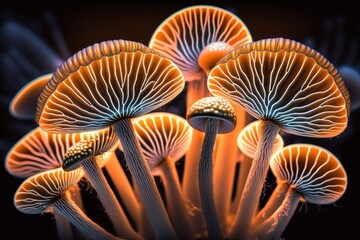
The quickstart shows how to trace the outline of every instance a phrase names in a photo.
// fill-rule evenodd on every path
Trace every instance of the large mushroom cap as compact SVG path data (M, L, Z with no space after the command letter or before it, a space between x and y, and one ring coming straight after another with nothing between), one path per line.
M112 128L109 128L101 131L94 131L92 135L89 135L87 139L82 140L76 143L69 148L64 155L64 158L62 166L65 171L71 171L81 166L81 162L87 159L92 156L102 155L104 153L108 151L114 151L118 147L119 141L118 136Z
M186 117L190 125L197 130L205 132L206 126L206 121L211 118L219 120L218 130L218 134L231 132L236 126L236 121L237 121L236 117L235 110L231 104L226 99L219 97L207 97L199 100L194 103L188 111Z
M36 111L36 106L38 98L43 89L46 84L50 79L53 73L49 73L36 78L24 86L15 96L10 103L9 110L12 115L17 118L24 119L34 119Z
M153 112L133 119L132 122L145 158L153 174L158 174L157 167L164 161L169 158L175 161L179 160L185 153L191 143L192 129L186 120L183 118L173 114L164 112Z
M213 95L220 96L239 104L247 110L255 118L275 121L284 131L302 136L317 137L332 137L338 135L346 128L350 111L349 94L339 74L332 64L319 53L304 45L288 39L277 38L263 40L244 45L236 49L223 58L215 68L210 72L208 80L208 88Z
M185 8L173 14L163 21L161 25L155 31L150 41L149 46L161 52L171 59L181 70L184 75L186 81L198 80L202 71L198 63L199 55L206 46L214 42L221 42L225 43L233 48L236 48L244 44L252 41L250 33L242 20L232 13L224 9L212 6L202 5L198 5Z
M184 80L180 71L173 62L140 43L123 40L115 40L95 44L80 51L64 62L54 74L39 97L36 115L36 120L41 128L49 132L77 132L101 129L122 118L138 116L151 111L169 102L184 89Z
M64 194L66 190L67 190L81 179L83 175L82 169L75 170L77 171L66 172L59 168L51 170L37 174L27 179L22 183L18 189L15 194L14 201L15 207L21 212L27 214L38 214L46 212L52 204Z
M260 132L260 125L261 121L257 120L249 124L244 128L241 131L238 136L237 143L240 150L247 156L251 158L254 158L257 150L257 148L260 138L261 133ZM272 151L273 153L282 148L283 148L284 144L283 138L282 138L280 134L277 134L273 144Z
M337 201L345 192L347 185L347 175L340 161L331 153L325 149L314 145L306 144L294 144L287 146L281 150L277 151L271 158L270 165L272 171L279 181L285 181L301 195L305 201L316 204L328 204Z

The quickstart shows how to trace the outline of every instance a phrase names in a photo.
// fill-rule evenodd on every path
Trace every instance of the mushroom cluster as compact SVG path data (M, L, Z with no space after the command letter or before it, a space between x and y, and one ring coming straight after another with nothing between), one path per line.
M299 42L279 37L253 41L249 30L240 18L227 10L207 5L195 5L181 10L168 17L155 31L148 45L126 39L109 40L94 44L79 51L62 63L55 72L40 77L24 87L14 98L9 109L14 117L22 119L35 119L38 127L19 140L8 153L5 163L8 174L25 179L15 193L14 204L19 211L26 214L52 213L63 222L57 226L60 239L72 239L77 230L85 238L102 239L276 239L281 237L300 202L327 204L336 202L346 191L347 177L344 167L334 154L319 146L307 144L286 144L280 133L284 133L313 138L329 138L337 136L346 129L350 110L349 94L336 68L322 54ZM186 90L186 113L178 115L158 109L169 103ZM264 205L259 205L268 173L275 175L277 184ZM86 201L80 194L90 189L83 186L90 186L102 209L85 209ZM101 211L108 219L112 226L101 226L86 211Z

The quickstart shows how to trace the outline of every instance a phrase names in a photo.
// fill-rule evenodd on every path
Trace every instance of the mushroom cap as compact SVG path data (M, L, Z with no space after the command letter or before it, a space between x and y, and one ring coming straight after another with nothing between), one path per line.
M95 131L85 139L75 143L68 149L64 155L63 163L62 166L64 171L71 171L81 166L82 162L90 157L101 155L108 151L115 151L119 144L120 143L117 135L111 127L102 131Z
M348 117L350 110L349 94L339 74L332 64L321 54L302 44L288 39L277 38L273 39L265 39L241 46L230 53L220 60L217 66L209 73L208 84L209 91L214 95L223 97L240 105L250 114L257 119L271 120L276 123L286 132L298 135L312 137L332 137L338 135L347 127Z
M170 16L161 23L154 33L150 41L149 46L161 52L175 63L180 69L184 75L186 81L200 80L202 71L198 63L198 58L203 49L209 44L216 42L223 42L235 48L252 41L250 33L242 20L232 13L224 9L212 6L202 5L195 5L179 10Z
M133 119L132 122L142 150L151 171L155 176L160 174L158 167L162 163L169 158L174 161L178 161L182 157L183 157L190 145L193 130L185 119L172 113L162 112L153 112ZM122 151L121 145L120 148Z
M46 84L50 79L53 73L49 73L38 77L31 81L23 87L18 92L12 100L9 106L9 110L12 116L21 119L27 120L34 119L36 111L36 107L38 98L41 92Z
M207 97L200 99L193 104L188 111L186 117L190 125L197 130L205 132L206 126L206 121L211 118L219 120L218 131L219 134L226 133L233 131L236 126L236 115L235 110L231 104L226 99L219 97Z
M46 132L39 127L37 127L22 138L11 148L6 157L5 162L5 167L11 175L21 178L26 178L45 171L61 167L63 163L63 158L67 150L74 144L80 141L89 139L102 134L102 132L108 132L108 129L98 131L69 134L52 134Z
M252 122L246 126L242 129L238 136L237 143L240 150L247 156L251 158L254 158L256 153L258 144L260 137L260 128L261 120L257 120ZM273 153L280 149L284 147L284 143L283 139L280 134L277 134L273 144L272 150L272 154Z
M97 43L82 50L72 56L58 68L40 95L37 107L36 120L40 127L49 132L60 133L90 131L105 128L120 119L139 116L163 106L177 96L183 89L185 83L181 71L173 62L152 49L145 46L141 43L123 40L116 40Z
M50 170L37 174L26 179L20 186L15 193L14 202L15 207L21 212L27 214L38 214L43 213L51 209L51 205L64 194L67 190L81 179L83 175L83 171L80 169L70 172L65 172L61 167L56 169Z
M277 151L270 159L270 167L273 173L276 177L278 181L285 181L302 196L305 201L316 204L329 204L338 200L345 192L347 185L347 175L341 163L332 153L325 149L315 145L305 144L293 144L287 146L281 150Z

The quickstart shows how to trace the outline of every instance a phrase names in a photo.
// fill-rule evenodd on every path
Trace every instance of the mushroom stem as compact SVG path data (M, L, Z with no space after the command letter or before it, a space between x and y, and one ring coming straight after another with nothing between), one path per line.
M87 217L81 209L64 193L62 197L61 197L53 203L54 209L60 214L66 217L73 225L79 229L85 234L93 239L119 239L112 235L104 229Z
M96 162L96 157L90 157L81 163L83 168L91 183L94 187L99 196L100 200L104 207L106 212L111 220L115 231L117 235L123 237L127 239L141 239L141 237L134 231L127 218L115 195L107 181L102 171Z
M253 221L252 226L257 226L260 224L275 212L279 207L282 203L286 195L287 190L289 189L289 185L284 183L281 183L276 186L265 206L258 212Z
M208 239L223 239L221 229L215 207L214 199L213 184L213 151L218 128L219 120L213 118L209 118L206 122L205 136L202 147L198 170L198 177L200 194L202 206L202 210L207 228L208 235Z
M235 174L238 152L239 150L235 140L245 124L246 112L242 109L235 105L234 107L236 114L238 120L235 129L227 134L221 135L218 136L218 142L215 144L216 148L214 151L214 198L215 204L218 214L219 220L221 224L226 224L226 220L229 211L231 200Z
M300 201L301 197L295 190L290 188L287 192L284 200L279 208L268 218L264 222L259 225L252 225L256 227L251 231L251 239L279 239L292 217Z
M200 207L201 202L200 201L199 187L197 183L197 177L198 177L196 169L198 168L200 156L199 146L201 145L204 137L204 133L200 131L194 130L192 136L191 144L188 150L185 155L185 159L184 170L182 180L182 187L185 199L187 199L196 207ZM210 96L209 91L207 87L207 76L204 72L201 79L192 81L187 83L186 108L187 112L193 104L198 100L205 97ZM203 220L202 215L195 212L193 219L193 225L198 227L195 231L202 231L201 227Z
M131 119L125 118L114 123L114 128L119 137L130 173L131 173L138 188L139 194L145 210L156 235L160 239L177 239L175 232L171 224L161 197L151 173L148 165L142 153L142 151L134 130Z
M54 211L55 222L57 231L57 235L59 239L60 240L73 240L74 238L72 230L71 222L63 215L58 212L59 211Z
M232 215L236 215L236 212L240 203L241 198L244 187L250 170L252 163L252 158L249 157L242 153L240 154L242 154L240 162L240 167L237 180L237 184L236 188L235 197L232 203L231 208L231 213Z
M105 165L105 168L109 175L113 183L125 206L127 211L137 227L141 224L139 223L140 219L140 206L139 202L129 181L129 180L120 164L114 151L112 151L107 153L112 155L109 160Z
M238 238L246 239L248 235L249 228L258 206L261 193L263 185L264 184L269 167L269 161L272 151L273 144L276 136L280 129L278 125L270 121L263 120L260 127L261 133L255 156L253 160L247 180L245 184L241 199L239 204L230 236L233 239L240 239Z
M172 159L167 158L164 162L159 165L161 169L163 183L164 183L166 203L170 218L179 237L179 239L194 239L194 230L190 221L190 211L191 211L188 207L181 190L181 187L176 168L175 163Z

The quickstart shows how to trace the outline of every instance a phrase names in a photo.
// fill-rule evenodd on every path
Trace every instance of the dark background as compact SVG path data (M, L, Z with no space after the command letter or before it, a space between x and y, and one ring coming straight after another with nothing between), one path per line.
M337 67L343 64L347 54L354 53L358 56L353 65L359 71L360 53L356 46L360 47L359 31L360 27L359 14L355 12L356 7L342 1L335 5L325 5L317 7L302 1L300 5L247 3L223 1L219 2L177 1L142 3L135 1L125 4L106 4L101 2L97 4L76 1L65 6L61 2L51 5L25 6L20 3L1 7L1 25L12 19L24 25L40 38L62 58L66 59L69 55L59 49L50 31L48 14L53 16L68 48L68 54L74 53L83 48L101 41L115 39L124 39L141 42L147 45L153 33L159 24L173 13L185 7L198 4L208 4L224 8L238 15L248 27L254 40L273 37L284 37L311 44L307 40L310 36L313 40L312 46L326 56ZM305 204L298 208L284 235L285 239L342 239L358 235L355 223L359 215L357 189L357 168L359 157L357 151L360 134L359 129L359 109L351 113L348 130L336 138L316 140L289 136L285 136L286 144L297 142L315 143L329 149L341 160L347 172L349 183L347 191L341 199L334 204L323 206ZM4 36L1 36L1 74L0 103L1 107L0 124L0 159L4 159L7 152L16 141L36 126L35 122L16 120L8 114L8 102L24 84L36 77L35 73L45 74L49 72L44 68L35 65L36 71L27 71L17 64L9 64L9 45L3 41ZM25 215L15 209L12 202L14 193L23 180L11 176L4 170L2 162L0 166L1 186L1 230L4 235L11 234L11 239L33 238L42 239L56 239L56 232L51 215ZM91 216L101 223L107 224L100 214ZM350 97L360 97L360 92ZM28 39L22 39L25 47ZM181 101L181 96L175 101ZM349 43L356 42L355 46Z

